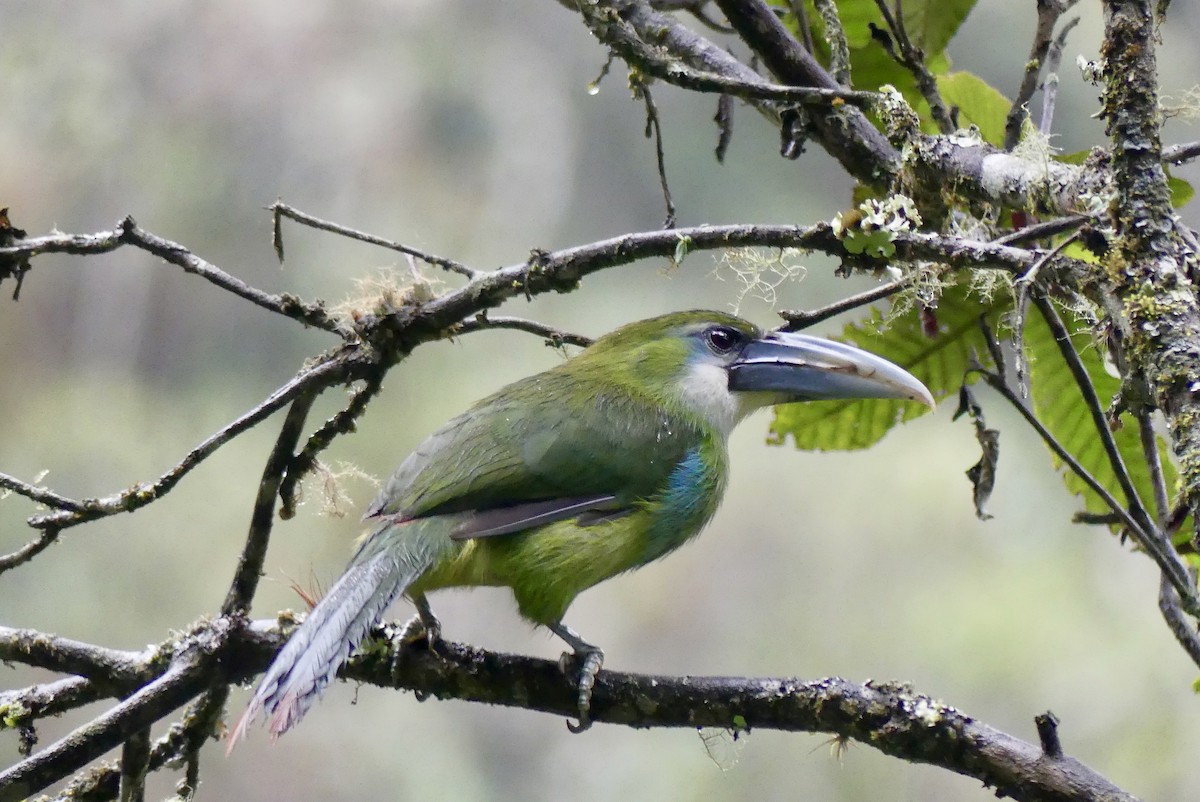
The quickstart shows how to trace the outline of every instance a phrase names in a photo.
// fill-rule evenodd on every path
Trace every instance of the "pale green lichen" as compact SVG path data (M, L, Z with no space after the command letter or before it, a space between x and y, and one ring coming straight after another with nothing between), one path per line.
M320 515L327 517L342 518L356 505L346 489L347 481L361 480L376 488L382 486L379 478L363 470L353 463L340 460L331 467L318 459L302 481L297 496L297 507L303 506L308 498L315 498L319 501L317 508Z
M713 275L722 282L729 276L738 284L737 298L731 303L733 314L740 314L744 303L749 297L760 300L773 309L778 304L778 290L785 282L802 280L807 273L807 268L798 261L806 252L793 248L772 249L752 248L742 248L724 252L714 268Z

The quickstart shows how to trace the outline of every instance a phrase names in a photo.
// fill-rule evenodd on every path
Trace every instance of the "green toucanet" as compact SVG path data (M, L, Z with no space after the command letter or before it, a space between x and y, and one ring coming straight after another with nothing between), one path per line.
M697 534L717 510L728 472L727 438L734 426L750 412L768 405L831 398L884 397L934 403L928 391L916 378L892 363L851 346L796 333L766 332L737 317L708 310L666 315L624 326L556 367L514 383L479 402L434 433L403 462L365 513L371 527L343 574L275 657L233 734L231 743L265 710L274 737L292 727L313 703L357 644L398 594L410 598L419 613L412 623L434 642L440 630L425 598L430 591L453 586L506 586L512 589L521 616L558 634L576 653L580 727L587 726L591 689L604 655L563 623L563 616L580 591L666 555Z

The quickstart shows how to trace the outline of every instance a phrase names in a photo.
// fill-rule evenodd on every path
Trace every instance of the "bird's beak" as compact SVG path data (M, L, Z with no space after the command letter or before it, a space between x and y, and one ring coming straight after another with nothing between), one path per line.
M745 345L741 354L729 367L729 389L733 391L766 392L778 393L788 401L863 398L891 398L913 400L934 407L933 397L921 381L895 364L854 346L797 333L772 332Z

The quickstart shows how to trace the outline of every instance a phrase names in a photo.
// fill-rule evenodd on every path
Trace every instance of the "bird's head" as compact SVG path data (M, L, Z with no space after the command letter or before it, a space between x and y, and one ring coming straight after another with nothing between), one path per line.
M619 375L627 383L636 384L667 404L682 404L726 434L746 415L764 406L825 399L890 398L916 401L933 406L933 397L921 382L899 366L859 348L810 335L775 331L765 332L742 318L714 311L695 311L670 314L630 324L598 340L578 358Z

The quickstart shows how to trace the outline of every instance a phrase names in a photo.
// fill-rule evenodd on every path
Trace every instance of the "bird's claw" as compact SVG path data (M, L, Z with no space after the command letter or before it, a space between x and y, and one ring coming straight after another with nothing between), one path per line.
M394 681L398 678L401 661L407 647L416 645L423 641L432 654L440 656L436 645L441 642L441 628L440 621L432 615L426 617L419 613L408 620L393 638L396 647L393 653L391 672Z
M424 640L431 651L436 651L435 646L441 639L441 625L437 618L427 620L418 614L409 619L404 625L396 638L401 645L411 645L416 644Z
M578 694L578 719L576 723L567 720L568 731L578 734L585 731L591 727L590 708L592 695L596 677L601 669L604 659L603 651L594 647L579 650L574 653L563 653L559 661L559 667L564 675L569 676L573 664L578 662L579 668L576 683Z

